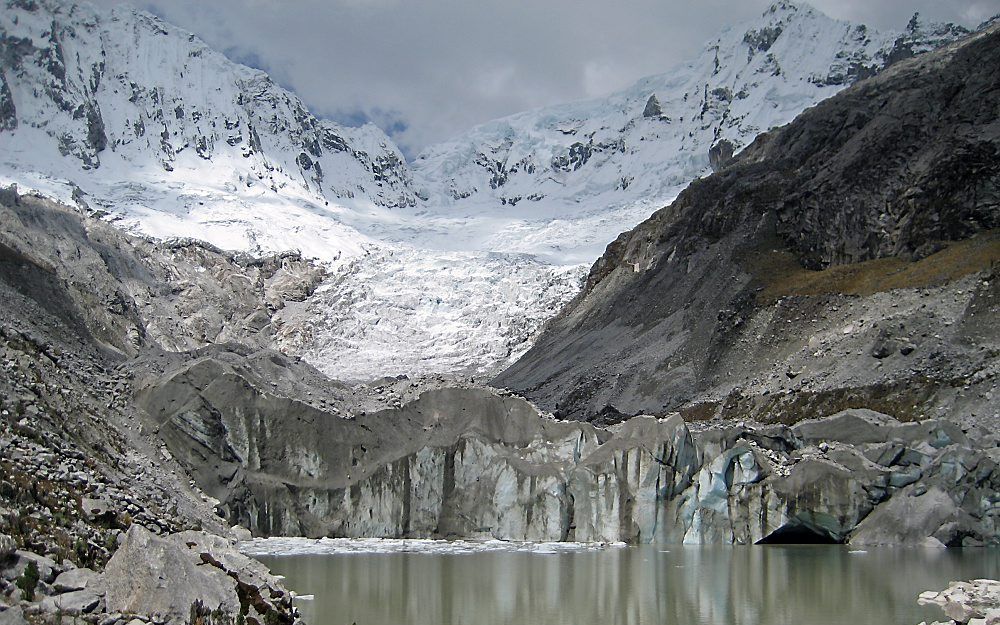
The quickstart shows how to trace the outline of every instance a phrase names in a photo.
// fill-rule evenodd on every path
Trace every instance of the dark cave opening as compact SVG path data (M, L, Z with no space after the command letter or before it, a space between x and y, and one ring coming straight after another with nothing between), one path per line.
M828 534L820 530L814 530L804 525L786 525L773 532L756 543L757 544L811 545L820 544L840 544L843 542L834 539Z

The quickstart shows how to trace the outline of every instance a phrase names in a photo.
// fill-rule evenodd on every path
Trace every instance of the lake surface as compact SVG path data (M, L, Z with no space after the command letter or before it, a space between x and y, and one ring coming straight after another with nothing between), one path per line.
M278 574L286 576L286 585L301 595L314 595L314 600L295 600L309 625L915 625L923 620L944 619L939 609L917 606L916 596L926 589L943 589L952 580L1000 577L1000 550L849 549L842 546L800 546L702 547L671 546L603 547L543 545L478 548L446 543L395 541L306 541L297 547L278 547L259 541L247 549ZM268 551L295 555L260 555Z

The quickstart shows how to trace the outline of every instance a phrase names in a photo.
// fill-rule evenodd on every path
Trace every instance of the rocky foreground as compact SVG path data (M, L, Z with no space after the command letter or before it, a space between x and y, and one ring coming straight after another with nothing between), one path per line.
M1000 621L1000 581L984 579L979 579L968 582L953 582L943 591L927 591L921 594L918 601L922 605L939 605L950 620L942 622L935 621L930 625L997 625Z
M0 535L0 588L7 604L0 615L3 625L23 625L40 619L46 622L68 618L103 625L143 625L147 623L183 623L210 625L230 625L235 622L275 625L295 623L296 617L290 593L281 588L279 581L262 565L238 552L233 541L199 531L187 531L159 537L137 523L121 536L120 544L102 572L76 565L70 560L58 562L47 556L15 549L13 538Z

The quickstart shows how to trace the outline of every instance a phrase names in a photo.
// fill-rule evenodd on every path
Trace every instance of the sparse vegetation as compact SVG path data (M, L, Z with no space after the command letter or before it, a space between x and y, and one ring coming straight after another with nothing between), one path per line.
M815 391L805 390L786 395L776 394L763 396L733 392L722 402L702 402L681 408L680 413L687 422L708 421L717 416L725 420L749 420L764 423L779 423L790 425L809 419L819 418L848 409L865 408L892 415L902 422L918 421L931 416L931 406L936 393L943 387L961 387L965 382L964 377L948 381L934 380L921 376L917 376L888 383Z
M747 265L763 286L758 295L758 304L770 302L780 297L797 295L806 296L839 294L864 296L901 288L927 288L951 282L968 275L1000 266L1000 231L990 230L965 241L949 243L941 250L915 262L899 257L885 258L847 265L839 265L816 271L803 268L793 254L785 249L758 253L749 258Z
M17 579L16 583L17 587L21 590L23 598L28 601L33 601L40 578L39 570L37 564L33 561L29 561L26 566L24 571L21 576Z
M0 463L0 505L7 505L14 511L6 516L0 516L0 533L9 534L22 549L43 553L49 551L59 560L67 559L81 566L101 569L116 547L116 529L125 529L121 517L102 524L88 524L88 536L80 535L80 526L74 521L82 516L79 503L82 493L75 492L70 484L51 481L22 472L11 462L3 459Z

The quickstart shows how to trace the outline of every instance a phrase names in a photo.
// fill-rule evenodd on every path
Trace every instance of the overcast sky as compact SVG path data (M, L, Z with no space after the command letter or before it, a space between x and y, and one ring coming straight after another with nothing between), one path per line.
M411 157L427 144L450 138L480 122L539 106L606 94L693 57L724 26L755 18L773 0L380 0L128 0L192 32L233 59L268 71L280 84L296 92L316 115L355 125L371 119L389 133ZM916 10L925 18L973 26L1000 12L1000 0L813 0L813 6L834 17L900 30ZM100 5L118 5L122 0L94 0Z

